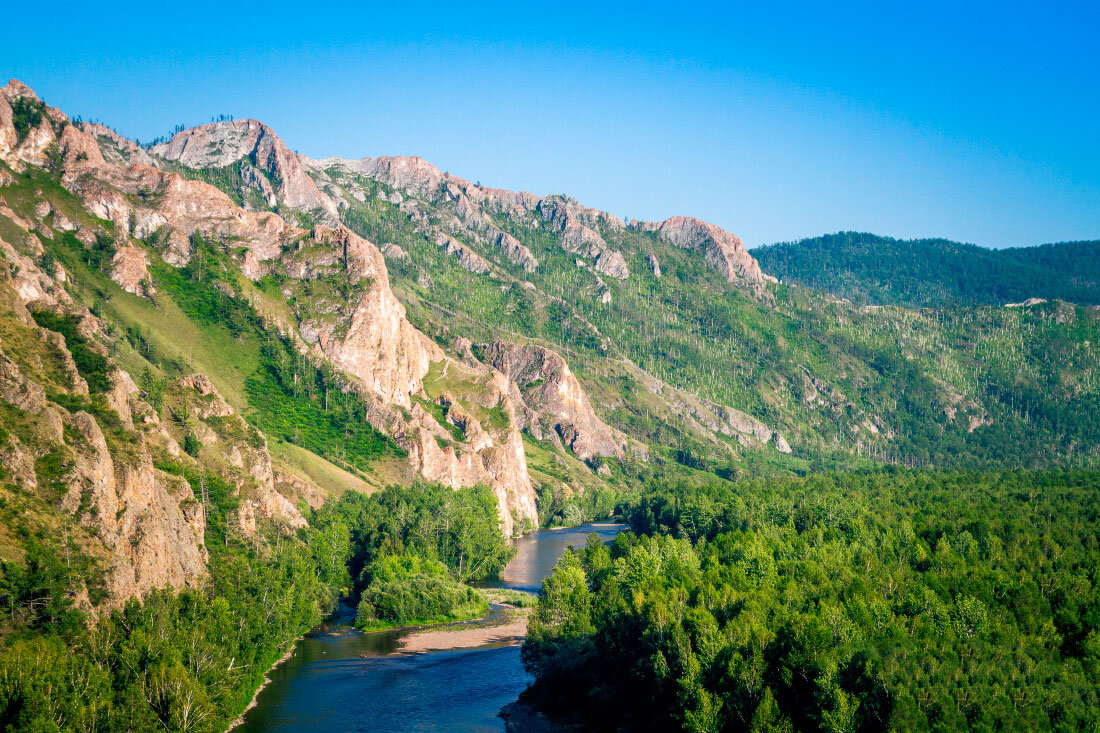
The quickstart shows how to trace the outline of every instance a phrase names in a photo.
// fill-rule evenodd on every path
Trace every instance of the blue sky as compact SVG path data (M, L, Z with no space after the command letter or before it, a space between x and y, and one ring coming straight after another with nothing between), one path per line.
M0 73L28 82L48 103L145 140L222 113L258 118L272 125L290 147L313 157L416 154L455 174L489 185L574 196L584 203L633 218L658 219L677 214L700 216L739 234L749 246L842 230L863 230L904 237L937 235L992 247L1100 237L1100 2L1085 3L729 4L453 3L412 5L378 5L183 4L163 10L147 3L49 9L22 2L5 12L9 29L0 50Z

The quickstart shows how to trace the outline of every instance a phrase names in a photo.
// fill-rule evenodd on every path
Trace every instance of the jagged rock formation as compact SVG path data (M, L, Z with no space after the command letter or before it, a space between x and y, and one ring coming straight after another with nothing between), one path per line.
M63 157L62 183L81 199L90 214L113 221L117 230L156 241L166 262L179 266L193 256L192 235L198 233L213 241L231 241L242 274L255 280L274 270L303 281L341 269L356 292L353 300L330 309L299 313L298 323L287 324L318 358L326 359L352 379L354 388L371 404L372 421L408 451L413 466L425 476L457 487L487 482L498 495L505 532L537 521L534 493L528 477L517 420L483 430L486 435L461 451L440 446L431 436L446 430L413 401L425 393L423 379L434 363L453 364L436 344L407 321L404 308L390 289L384 258L375 245L340 225L301 230L272 212L246 212L217 188L139 163L123 168L106 161L95 137L69 124L61 113L46 107L53 126L44 121L40 133L19 142L10 123L10 104L1 105L0 147L15 165L44 165L48 144L56 142ZM153 152L192 167L216 167L246 157L279 172L279 195L289 205L307 209L320 200L311 194L312 180L303 174L298 160L269 129L250 120L206 126L179 134ZM135 270L133 253L121 255L119 279L133 287ZM498 238L518 261L535 260L526 249L501 232ZM511 414L506 388L499 384L490 407ZM255 508L259 514L279 503L270 493L260 493ZM245 450L226 454L226 461L250 465ZM270 485L269 467L252 476L262 488ZM30 92L18 84L5 87L7 98ZM217 431L204 431L212 443ZM482 374L482 381L492 382L492 375Z
M561 440L581 460L587 462L598 456L622 459L626 440L597 417L584 390L562 357L555 352L537 345L508 344L500 340L478 347L477 353L484 362L501 372L518 386L525 409L525 427L538 439Z
M289 150L278 136L267 126L255 120L246 119L220 122L203 125L180 132L167 142L154 146L151 151L153 155L166 160L175 161L192 168L221 168L247 157L250 165L245 168L246 180L266 198L274 195L283 205L309 213L315 213L323 223L334 224L339 220L335 203L317 188L313 180L307 175L297 154Z
M527 247L523 245L514 237L507 233L496 230L490 229L492 243L500 249L508 261L519 266L526 272L534 272L538 266L538 261Z
M156 166L157 162L147 151L132 141L128 140L104 125L92 123L80 123L80 129L94 137L105 160L114 165L126 166L137 164Z
M643 231L656 231L662 238L679 247L700 251L709 266L731 282L745 285L758 291L763 287L764 277L759 265L738 237L714 225L694 218L681 216L670 218L658 223L646 222L632 222L630 227Z
M436 237L436 243L444 248L447 253L455 257L463 268L477 274L488 274L491 270L490 264L473 251L453 237L440 233Z
M552 230L560 234L563 248L572 253L595 259L595 268L598 272L620 279L626 279L630 273L622 254L611 249L595 228L601 222L615 228L621 228L622 222L600 212L580 206L574 199L563 196L548 196L538 202L536 209Z
M654 277L659 278L662 276L662 272L658 258L653 254L651 253L646 255L646 262L651 268Z
M146 286L149 276L145 254L142 250L131 246L122 246L117 249L111 263L110 276L118 285L128 292L135 294L145 294Z
M396 190L396 196L414 195L436 204L452 204L455 214L454 233L485 235L492 245L500 248L510 260L532 273L538 264L533 254L516 239L488 224L492 212L504 214L514 221L531 225L540 220L558 236L563 250L595 260L596 272L619 279L628 279L630 272L623 253L610 248L599 229L615 232L628 226L623 220L610 214L583 206L570 197L557 195L541 197L529 193L487 188L442 171L419 157L379 157L354 160L338 158L305 161L306 168L336 195L362 199L364 192L346 181L338 181L329 174L335 170L370 178ZM655 231L665 240L679 247L700 252L708 265L731 282L746 286L754 293L763 292L767 278L739 238L717 226L689 217L673 217L662 222L632 222L629 227L642 231ZM648 260L658 278L660 268L655 259Z

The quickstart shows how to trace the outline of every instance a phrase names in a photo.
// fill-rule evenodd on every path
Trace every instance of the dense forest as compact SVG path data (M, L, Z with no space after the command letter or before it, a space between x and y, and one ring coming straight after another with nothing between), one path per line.
M259 542L219 533L220 518L235 508L233 493L216 474L201 475L213 498L208 534L209 577L202 586L177 593L165 589L94 619L75 608L76 588L95 575L73 547L60 547L48 537L27 537L24 563L0 562L0 730L62 731L222 731L242 711L270 668L302 634L332 609L341 593L372 593L382 581L399 585L410 605L430 616L453 616L455 609L440 602L439 587L464 594L463 602L483 603L476 591L458 582L496 573L510 557L511 550L501 536L492 493L482 488L459 491L427 484L389 488L370 497L352 492L310 515L310 526L286 537L272 527ZM392 604L377 615L394 623L406 623L405 610ZM401 565L432 569L383 578L384 568ZM178 467L164 466L198 485L200 475Z
M1100 721L1100 474L1093 472L1018 472L946 473L893 470L736 484L662 484L623 509L630 526L608 549L597 541L566 555L544 585L522 654L536 681L525 698L557 715L602 729L649 730L1093 730Z
M763 269L784 281L807 286L862 304L921 306L966 305L1003 305L1033 298L1060 299L1083 305L1100 305L1100 242L1071 242L994 250L942 239L901 240L858 232L844 232L757 248L752 251Z

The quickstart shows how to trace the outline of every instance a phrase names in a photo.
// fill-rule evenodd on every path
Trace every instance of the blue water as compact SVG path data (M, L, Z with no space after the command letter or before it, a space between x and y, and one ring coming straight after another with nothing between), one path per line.
M522 668L518 646L496 644L471 649L410 654L395 653L406 631L396 630L365 634L353 629L354 610L343 604L334 616L297 643L292 656L269 674L271 681L258 696L256 704L235 731L246 733L257 731L502 731L504 722L497 716L502 707L516 700L531 680ZM565 530L544 530L514 541L517 554L497 579L484 585L536 591L568 545L583 546L589 534L595 532L607 542L623 527L609 524L591 524Z

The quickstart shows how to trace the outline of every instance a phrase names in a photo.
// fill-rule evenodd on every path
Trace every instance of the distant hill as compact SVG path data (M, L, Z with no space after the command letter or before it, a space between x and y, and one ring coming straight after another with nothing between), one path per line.
M950 304L1004 304L1033 298L1060 299L1084 305L1100 304L1100 241L1070 242L996 250L940 239L899 240L867 233L845 232L762 247L752 250L763 270L785 281L794 282L862 303L931 306Z

